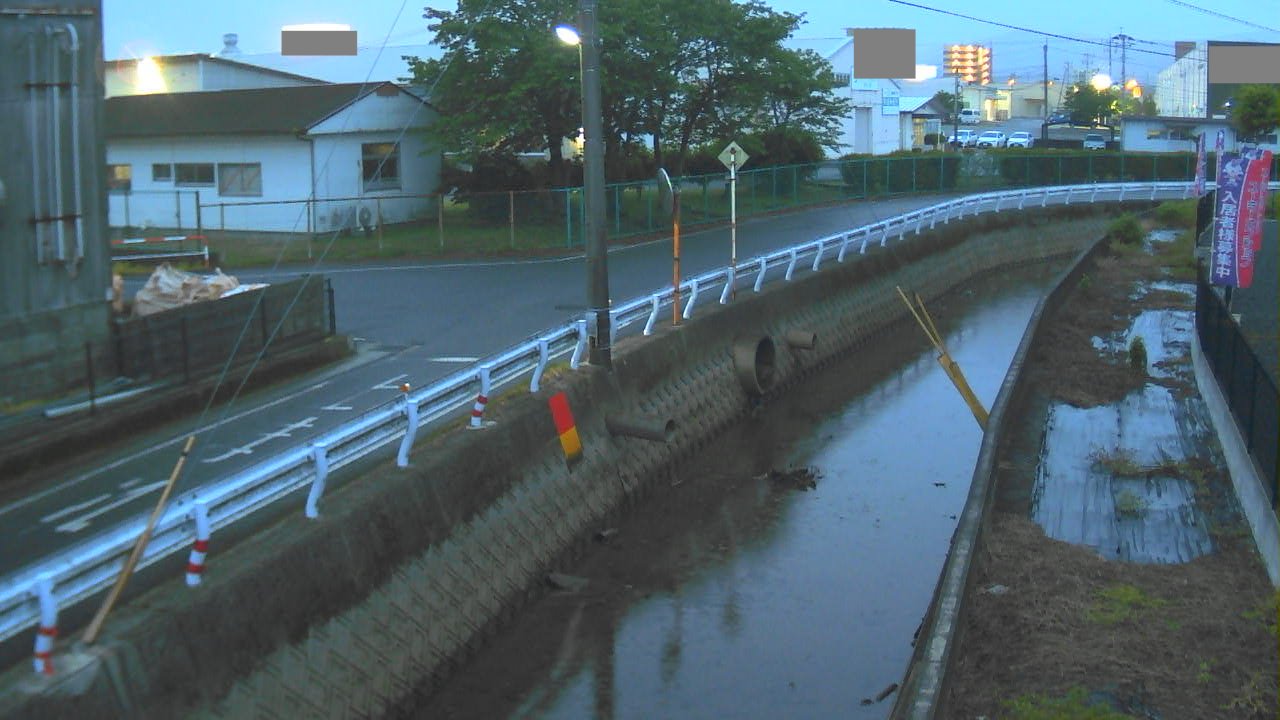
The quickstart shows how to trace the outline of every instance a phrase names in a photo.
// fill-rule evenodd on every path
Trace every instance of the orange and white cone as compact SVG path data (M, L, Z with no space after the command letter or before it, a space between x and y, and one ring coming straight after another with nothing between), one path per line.
M197 503L195 507L196 538L189 556L186 575L186 582L189 587L194 587L200 585L205 567L205 559L207 555L209 539L211 535L211 530L208 518L207 507L205 503Z

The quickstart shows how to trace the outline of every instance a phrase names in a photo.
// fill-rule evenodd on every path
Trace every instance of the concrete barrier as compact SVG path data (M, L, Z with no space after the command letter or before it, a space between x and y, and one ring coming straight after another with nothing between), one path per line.
M46 679L11 671L0 688L0 716L41 718L308 715L363 717L407 711L538 592L545 574L578 556L593 535L642 497L730 425L807 375L866 346L877 334L903 327L909 319L893 288L900 284L931 300L972 278L997 268L1074 255L1106 225L1097 208L1074 206L961 220L758 293L741 293L734 302L673 328L657 328L651 337L623 338L616 348L613 374L589 366L545 379L538 393L493 398L485 414L497 422L484 433L444 432L418 441L408 469L388 463L364 470L364 477L328 495L322 518L310 522L299 512L214 556L199 588L188 588L177 578L118 611L95 647L85 653L61 648L60 674ZM771 339L774 379L754 398L741 385L734 348L740 338ZM584 448L581 460L568 467L546 401L557 392L565 392ZM638 441L609 432L610 417L671 418L678 428L667 442ZM772 341L798 328L822 337L810 350ZM1055 217L1065 222L1050 231L1042 226Z

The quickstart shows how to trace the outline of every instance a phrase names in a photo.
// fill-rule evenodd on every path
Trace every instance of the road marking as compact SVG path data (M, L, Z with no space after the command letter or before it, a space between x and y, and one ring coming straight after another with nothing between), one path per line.
M116 508L131 502L136 499L167 486L167 481L162 480L154 483L137 487L125 493L121 498L98 509L75 518L55 527L56 532L73 533L78 532L89 526L92 520Z
M107 493L99 496L85 502L70 506L54 513L41 518L41 523L49 523L68 515L104 501L110 499L111 494Z
M392 384L399 380L407 377L407 373L403 373L372 387L373 390L399 390L400 388L398 384Z
M330 411L348 411L353 410L353 406L347 405L338 404L334 404L328 405L321 408L321 410Z
M238 455L251 455L254 449L274 439L291 437L292 432L299 429L310 429L318 417L308 417L298 422L287 425L280 430L265 434L260 438L247 444L236 447L218 456L203 459L202 462L208 464L217 463Z
M447 363L470 363L478 361L479 357L467 356L440 356L428 358L428 362Z

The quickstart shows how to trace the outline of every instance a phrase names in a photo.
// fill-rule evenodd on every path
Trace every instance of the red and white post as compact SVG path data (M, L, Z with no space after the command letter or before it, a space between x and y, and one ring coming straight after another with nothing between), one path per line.
M40 619L34 644L34 654L33 665L37 674L54 675L52 657L54 645L57 635L57 607L53 592L52 579L46 576L39 579L35 591L39 603Z
M486 365L479 369L480 390L477 396L471 415L470 428L475 429L479 429L484 426L484 422L483 418L488 399L489 394L491 390L491 372L490 367Z
M201 583L205 565L211 531L206 503L200 502L195 505L194 512L196 528L196 538L189 556L186 575L186 582L189 587L195 587Z

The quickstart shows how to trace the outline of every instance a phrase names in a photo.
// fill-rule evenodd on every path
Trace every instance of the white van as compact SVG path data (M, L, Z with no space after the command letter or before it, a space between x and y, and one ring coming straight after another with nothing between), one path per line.
M976 124L980 122L981 118L981 110L972 108L961 109L959 116L959 122L967 124Z

